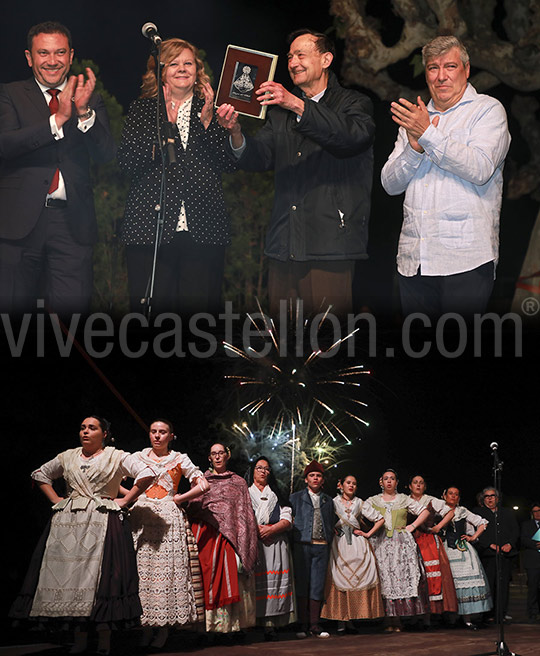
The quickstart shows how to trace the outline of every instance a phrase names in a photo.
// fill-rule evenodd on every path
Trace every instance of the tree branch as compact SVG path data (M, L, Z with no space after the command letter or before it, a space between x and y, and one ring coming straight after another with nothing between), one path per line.
M403 26L397 42L389 47L384 44L375 17L368 14L368 0L331 0L330 11L336 18L338 34L345 40L344 60L341 73L345 83L370 88L383 100L392 100L399 96L414 97L419 93L393 80L387 69L393 65L407 60L430 39L442 34L452 34L462 38L469 52L472 67L486 74L479 78L483 91L502 82L515 89L527 91L540 89L540 10L532 0L513 0L506 3L507 15L504 21L505 40L492 29L497 5L496 0L464 0L459 3L454 0L392 0L391 4L395 14L403 20Z

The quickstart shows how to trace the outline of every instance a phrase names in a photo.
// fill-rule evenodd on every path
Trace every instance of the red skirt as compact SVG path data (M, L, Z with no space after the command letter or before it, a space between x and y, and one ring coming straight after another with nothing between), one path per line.
M210 610L241 601L238 582L238 572L235 551L231 545L214 527L202 522L194 522L191 527L198 547L203 583L206 610Z
M436 535L417 531L414 536L419 547L424 564L427 578L431 613L438 614L445 612L457 612L457 597L448 559L440 538Z

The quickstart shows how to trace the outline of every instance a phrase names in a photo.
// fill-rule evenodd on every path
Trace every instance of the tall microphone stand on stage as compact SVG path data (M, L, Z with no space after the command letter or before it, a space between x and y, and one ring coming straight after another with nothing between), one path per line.
M494 441L490 446L493 457L493 488L498 495L498 502L494 510L495 518L495 537L496 553L495 557L497 589L496 590L496 612L495 616L499 631L496 650L494 653L498 656L520 656L509 650L504 640L504 619L501 606L502 591L501 586L502 573L501 560L502 556L501 552L500 537L499 512L499 505L501 497L501 486L503 462L498 458L498 444Z
M166 167L176 164L175 136L177 129L176 124L169 122L162 84L162 70L164 65L161 61L161 39L157 34L156 26L151 23L146 23L142 29L143 35L152 40L151 54L154 58L157 87L156 119L156 132L159 155L161 159L161 178L158 202L155 207L155 231L154 246L151 270L144 297L140 300L144 308L144 313L147 319L151 318L157 259L162 239L165 213L166 183ZM162 121L162 113L164 113L164 121Z

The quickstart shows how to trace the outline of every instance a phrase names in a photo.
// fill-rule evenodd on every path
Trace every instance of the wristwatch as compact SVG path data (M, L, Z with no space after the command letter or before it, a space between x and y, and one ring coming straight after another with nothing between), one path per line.
M83 121L88 119L93 115L94 111L91 107L87 107L86 111L82 114L78 114L78 119Z

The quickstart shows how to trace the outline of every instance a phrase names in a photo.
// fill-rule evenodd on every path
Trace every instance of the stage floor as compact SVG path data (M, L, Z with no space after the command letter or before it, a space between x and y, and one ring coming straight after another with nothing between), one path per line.
M258 632L248 633L244 644L223 644L205 645L183 640L178 633L170 638L167 650L160 652L163 656L181 653L199 654L203 656L222 656L226 654L233 656L287 656L307 656L326 655L335 650L342 656L355 656L360 653L364 656L392 656L396 655L433 656L485 656L498 653L499 632L497 627L488 627L475 632L464 629L438 629L428 632L405 631L398 634L384 634L372 631L362 631L358 634L341 636L332 633L329 639L308 638L300 641L291 633L282 633L278 642L264 642ZM512 624L504 626L504 643L510 651L521 656L539 656L540 625ZM23 644L0 647L0 655L5 656L19 656L32 654L53 655L68 652L60 650L58 644L33 642L29 640ZM135 641L123 636L122 642L113 639L111 656L136 654Z
M170 636L166 651L159 652L164 656L181 653L196 654L203 656L279 656L328 656L329 652L335 652L335 656L398 656L486 656L498 653L497 648L500 636L498 626L488 626L474 632L464 628L434 628L428 632L412 630L389 634L382 633L381 626L375 623L360 624L358 634L336 635L333 624L327 623L332 635L327 640L312 637L302 640L296 639L295 634L289 631L281 633L277 642L265 642L261 632L256 630L247 632L244 643L227 644L221 641L214 644L195 639L195 635L176 633ZM503 625L504 643L511 653L521 656L538 656L540 652L540 624L525 624L525 599L526 589L521 580L519 585L511 584L509 613L513 616L512 623ZM32 633L2 633L0 656L20 656L34 654L54 656L67 653L61 647L61 643L46 642L43 635ZM134 656L137 652L138 631L113 634L111 656Z

